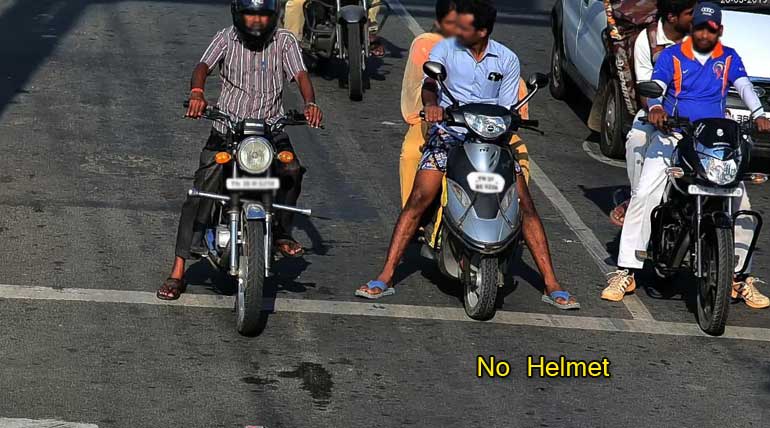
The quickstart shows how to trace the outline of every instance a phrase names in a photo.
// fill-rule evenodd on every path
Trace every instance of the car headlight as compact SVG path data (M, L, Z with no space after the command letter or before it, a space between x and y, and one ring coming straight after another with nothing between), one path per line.
M488 116L475 114L466 112L464 115L465 122L470 129L484 138L490 139L499 137L505 133L510 126L511 121L511 117Z
M260 137L249 137L242 141L237 152L237 160L241 169L251 174L259 174L264 172L269 168L272 163L274 154L272 146L268 140Z
M724 161L710 157L701 158L700 162L706 174L707 179L713 183L719 185L726 185L732 183L736 179L738 171L738 165L735 159Z
M447 185L451 192L453 193L464 209L468 207L471 202L469 197L461 186L455 182L451 180L447 179Z

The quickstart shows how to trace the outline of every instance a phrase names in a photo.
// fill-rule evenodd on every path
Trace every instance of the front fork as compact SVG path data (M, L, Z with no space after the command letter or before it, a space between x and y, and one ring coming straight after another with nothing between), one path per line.
M240 225L241 213L240 200L239 196L236 194L231 197L230 209L228 210L230 234L230 259L229 274L232 276L237 276L239 272L239 256L238 251Z

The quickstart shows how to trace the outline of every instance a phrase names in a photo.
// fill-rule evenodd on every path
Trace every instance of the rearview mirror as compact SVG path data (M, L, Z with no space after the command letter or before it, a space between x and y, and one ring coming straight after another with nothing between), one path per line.
M445 67L441 63L430 61L423 64L423 70L426 75L432 79L442 82L446 80L447 74Z
M530 89L535 88L541 89L548 85L549 81L548 75L541 73L533 73L527 82L527 85Z
M636 87L639 95L643 97L650 98L660 98L663 94L663 89L657 82L653 81L644 81L638 83Z

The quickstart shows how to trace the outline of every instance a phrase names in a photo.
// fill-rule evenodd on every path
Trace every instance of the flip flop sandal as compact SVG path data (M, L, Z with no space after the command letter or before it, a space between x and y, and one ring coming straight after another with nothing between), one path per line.
M627 200L614 208L610 213L609 217L611 223L619 227L623 226L626 213L631 200Z
M580 309L580 302L569 303L570 298L572 297L569 292L565 291L556 291L548 295L543 295L541 299L543 302L563 310ZM568 302L568 303L561 304L556 301L561 298Z
M156 298L163 300L177 300L186 290L186 285L183 280L176 279L172 278L167 278L159 289L156 293ZM170 296L160 293L163 291L170 295Z
M354 292L356 296L374 300L383 297L395 294L395 288L389 286L382 281L372 280L374 281L369 281L366 285L369 291L374 289L378 289L383 290L377 294L373 294L369 292L358 289Z
M292 239L278 239L275 243L276 248L284 257L293 258L297 258L302 257L305 253L304 248L296 241ZM295 244L299 247L299 251L292 253L286 250L286 246L290 246Z

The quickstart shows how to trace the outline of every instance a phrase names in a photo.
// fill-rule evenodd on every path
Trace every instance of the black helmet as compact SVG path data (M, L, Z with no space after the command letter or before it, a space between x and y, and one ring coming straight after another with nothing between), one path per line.
M255 50L262 50L272 38L277 28L281 10L280 0L231 0L231 11L234 25L241 40L248 49ZM249 29L245 24L244 15L253 14L266 15L270 17L270 22L266 27L255 30Z

